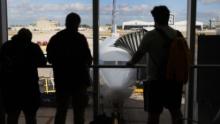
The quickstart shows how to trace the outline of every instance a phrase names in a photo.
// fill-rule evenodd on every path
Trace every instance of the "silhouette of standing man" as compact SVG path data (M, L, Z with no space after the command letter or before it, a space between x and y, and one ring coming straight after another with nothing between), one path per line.
M5 114L4 105L3 100L4 102L3 98L2 94L3 96L2 91L2 86L0 83L0 124L5 124Z
M65 24L67 28L61 31L56 34L51 38L47 47L47 54L48 60L52 65L54 73L54 76L56 92L57 107L55 119L55 124L65 124L66 116L67 111L70 100L72 97L72 104L74 116L74 124L84 124L84 116L85 108L88 103L87 89L90 85L89 65L92 63L92 59L89 47L85 36L79 33L78 30L81 20L79 15L75 13L71 13L67 15Z
M165 6L155 6L151 12L154 19L155 25L155 29L150 31L145 34L139 47L137 51L133 56L131 60L126 65L131 65L137 63L147 52L149 53L148 72L148 81L149 85L145 85L147 89L143 91L147 94L144 98L146 102L145 105L145 109L148 113L148 124L159 124L159 117L163 110L163 108L167 108L171 114L172 120L172 124L183 124L182 118L181 107L182 90L183 84L173 80L165 80L165 71L168 54L169 44L170 44L159 31L163 31L170 39L174 39L177 35L177 31L172 28L168 26L168 24L170 13L169 9Z
M2 80L1 78L2 84L3 94L7 117L7 124L17 124L19 115L22 110L25 116L26 124L37 124L36 118L36 114L38 109L40 105L40 94L38 80L39 81L37 68L41 66L46 66L46 59L43 54L42 50L40 48L37 44L31 42L32 37L32 33L27 29L23 28L18 31L18 34L14 35L11 40L6 42L1 48L0 53L1 68Z

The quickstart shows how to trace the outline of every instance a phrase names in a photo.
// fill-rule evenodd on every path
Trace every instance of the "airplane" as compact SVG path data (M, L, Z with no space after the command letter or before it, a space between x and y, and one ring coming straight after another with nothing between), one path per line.
M137 78L137 69L135 68L101 68L100 71L100 93L101 103L104 105L109 104L112 109L109 114L115 113L118 114L123 115L123 106L125 99L127 99L131 94L133 90L133 89L130 87L135 85ZM109 37L100 42L99 60L99 64L102 65L125 65L127 61L129 61L134 53L135 53L140 43L142 38L147 31L143 29L143 30L138 31L126 34L126 35L119 37L119 35L116 31L116 25L114 20L115 16L116 2L117 1L113 0L113 9L112 13L113 17L112 22L112 36Z

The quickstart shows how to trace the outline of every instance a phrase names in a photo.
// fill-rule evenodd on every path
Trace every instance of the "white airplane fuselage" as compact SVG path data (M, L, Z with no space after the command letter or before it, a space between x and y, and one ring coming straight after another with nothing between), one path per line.
M100 70L100 96L102 96L103 100L104 103L119 104L123 104L124 100L128 98L131 95L132 91L131 86L135 84L136 78L136 69L132 68L103 68L101 69ZM127 64L125 63L130 60L131 56L128 52L120 48L115 47L114 45L115 41L120 37L116 36L111 36L103 41L100 45L100 50L99 57L100 57L99 61L101 65L123 65Z

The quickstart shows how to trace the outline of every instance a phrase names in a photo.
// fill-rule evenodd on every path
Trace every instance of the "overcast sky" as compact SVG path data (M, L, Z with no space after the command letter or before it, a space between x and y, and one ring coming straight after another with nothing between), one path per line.
M70 12L76 12L80 14L82 19L82 23L92 25L92 0L7 0L8 8L8 19L9 25L24 24L30 24L35 22L40 19L45 19L56 20L63 23L66 15ZM187 15L187 0L116 0L117 6L117 10L116 21L118 25L121 25L123 21L135 20L152 21L152 18L150 14L151 9L156 5L166 5L170 9L171 13L175 16L175 20L178 21L185 20ZM220 18L220 0L198 0L197 5L197 20L202 22L208 23L210 19L215 19ZM100 0L100 24L110 24L111 22L112 0Z

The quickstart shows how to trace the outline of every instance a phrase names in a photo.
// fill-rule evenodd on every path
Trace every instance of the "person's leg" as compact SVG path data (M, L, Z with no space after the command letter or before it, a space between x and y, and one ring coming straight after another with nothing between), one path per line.
M81 91L77 92L79 93L74 93L72 99L72 104L74 111L73 110L74 118L74 124L84 124L85 118L84 119L85 109L88 103L88 95L86 93L86 89L85 91L83 90Z
M16 110L7 111L7 124L18 124L18 120L21 110L18 109Z
M1 109L0 112L0 124L5 124L5 113L3 109L4 108L0 108Z
M38 110L40 106L40 93L37 91L34 92L34 89L32 93L31 91L27 92L30 94L25 94L25 92L23 96L22 107L21 105L25 118L26 124L37 124L37 120L36 115Z
M56 103L57 101L56 105L57 103L56 111L55 120L54 124L65 124L66 116L69 103L69 98L68 94L66 94L62 92L57 92L56 95Z
M163 92L163 86L161 85L163 82L162 83L159 81L149 81L151 82L146 82L149 84L145 84L144 93L145 91L144 95L145 109L146 112L147 110L148 114L147 124L159 124L160 116L160 115L163 110L163 105L162 100L163 94L162 96Z
M37 110L38 110L40 105L40 101L36 99L35 102L36 103L29 104L31 103L27 104L27 101L25 105L24 103L23 110L25 118L26 124L37 124L36 113L37 115ZM33 100L34 102L34 99Z
M37 112L25 111L24 112L26 124L37 124L36 113Z
M183 124L183 117L182 113L180 109L169 109L171 115L172 123L173 124Z
M148 115L147 124L159 124L160 114L161 113L153 112L148 112Z
M4 101L1 89L0 90L0 124L5 124L5 113L4 102L3 104Z
M173 124L183 124L183 116L181 111L181 107L182 93L182 89L183 85L182 84L177 82L172 81L169 83L168 84L166 88L167 89L166 94L165 106L169 111L171 115L172 123Z
M74 107L74 111L73 109L74 113L74 124L84 124L85 118L84 120L85 107Z

